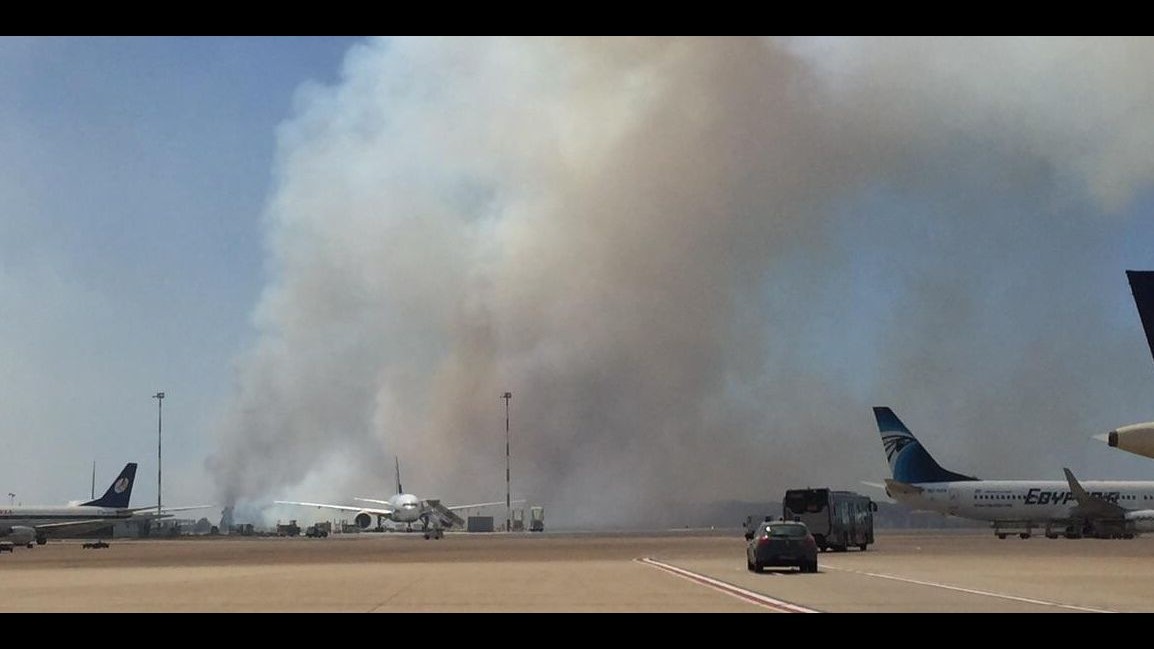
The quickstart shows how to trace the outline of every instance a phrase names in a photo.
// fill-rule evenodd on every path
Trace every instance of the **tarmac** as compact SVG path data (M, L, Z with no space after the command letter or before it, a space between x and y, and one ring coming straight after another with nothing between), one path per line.
M84 549L82 539L54 540L45 545L0 554L0 575L6 595L0 599L0 613L347 613L362 612L557 613L756 613L781 612L874 613L927 613L1154 612L1154 537L1125 540L1020 538L997 539L991 531L879 531L869 549L820 553L818 574L772 569L758 575L747 570L742 529L622 532L450 533L435 541L416 533L338 534L325 538L285 537L183 537L172 539L112 539L108 548Z

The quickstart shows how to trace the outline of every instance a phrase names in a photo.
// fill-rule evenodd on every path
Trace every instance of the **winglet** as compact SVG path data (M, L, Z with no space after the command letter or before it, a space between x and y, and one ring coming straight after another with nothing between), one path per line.
M1085 490L1077 480L1070 469L1064 467L1063 470L1072 494L1079 505L1085 505L1089 503L1091 497Z
M1077 504L1073 512L1075 515L1090 518L1116 518L1125 515L1125 509L1119 505L1108 501L1087 492L1074 476L1070 469L1063 468L1071 493Z

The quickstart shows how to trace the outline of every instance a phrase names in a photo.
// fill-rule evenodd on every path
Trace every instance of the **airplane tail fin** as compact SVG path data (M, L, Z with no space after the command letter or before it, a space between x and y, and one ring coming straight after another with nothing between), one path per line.
M1126 273L1139 314L1151 353L1154 358L1154 271L1143 271L1127 270Z
M83 503L81 505L124 509L128 507L137 467L137 463L128 463L100 498Z
M395 467L396 489L397 494L405 493L402 487L400 476L399 465L399 457L395 457Z
M911 485L919 483L977 480L977 478L949 471L941 467L930 455L890 408L886 407L874 407L873 409L891 472L893 480Z

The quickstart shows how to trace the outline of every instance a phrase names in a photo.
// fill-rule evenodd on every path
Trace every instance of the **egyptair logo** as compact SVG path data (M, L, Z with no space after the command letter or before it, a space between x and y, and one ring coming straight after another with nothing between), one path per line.
M113 488L114 492L118 494L124 492L128 488L129 484L128 478L122 477L115 482Z
M883 437L883 443L886 453L888 461L892 464L896 456L908 445L917 442L912 436L901 434L891 434Z

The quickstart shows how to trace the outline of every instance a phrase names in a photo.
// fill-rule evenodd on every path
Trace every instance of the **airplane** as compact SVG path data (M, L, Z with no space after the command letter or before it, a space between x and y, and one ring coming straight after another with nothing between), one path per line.
M958 517L991 522L996 535L1004 540L1010 530L1017 530L1022 539L1028 538L1035 529L1043 529L1047 538L1067 537L1128 538L1154 530L1154 481L1096 481L1078 482L1070 470L1065 468L1066 480L987 480L950 471L940 466L889 407L873 407L892 477L885 480L885 492L894 500L913 507Z
M1118 427L1106 433L1092 436L1097 440L1106 442L1108 446L1142 456L1154 458L1154 422L1146 422ZM1152 356L1154 356L1154 271L1145 271L1127 270L1126 272L1135 302Z
M332 509L342 511L355 512L354 521L361 529L368 529L375 516L379 528L384 520L405 525L406 531L412 531L413 524L419 523L425 539L442 539L444 529L455 525L462 526L466 523L456 512L461 510L502 504L506 501L498 501L466 505L446 506L438 499L423 499L413 494L404 492L401 482L399 468L399 458L396 458L396 474L395 493L386 500L358 497L352 500L380 505L380 507L360 506L276 500L275 504L282 504Z
M73 536L96 530L129 519L142 508L132 509L128 507L137 467L137 463L128 463L100 498L62 506L40 506L36 505L0 507L0 537L11 543L23 545L30 548L35 544L44 545L50 537Z
M49 538L75 537L120 523L168 518L172 516L171 512L204 508L208 506L198 506L167 508L157 515L153 506L130 508L129 504L138 464L129 462L100 498L82 502L75 501L63 506L28 505L0 507L0 543L7 549L18 544L30 548L46 544Z

